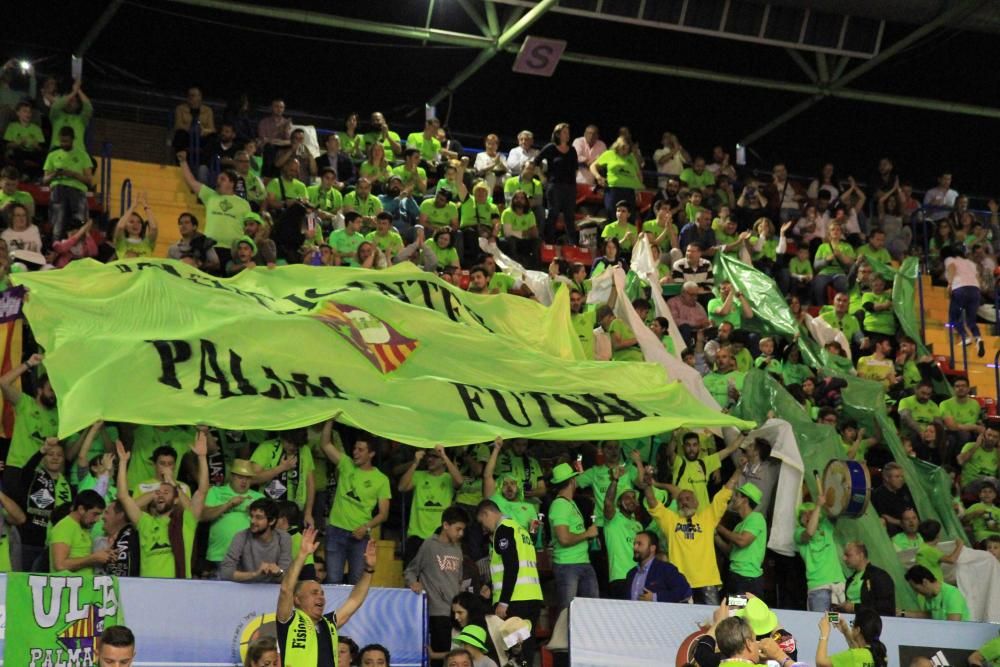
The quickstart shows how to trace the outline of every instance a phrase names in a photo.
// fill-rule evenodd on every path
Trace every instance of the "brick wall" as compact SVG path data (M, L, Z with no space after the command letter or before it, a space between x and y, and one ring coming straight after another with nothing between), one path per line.
M167 164L172 152L168 144L168 134L165 126L158 126L126 121L104 119L95 117L92 121L90 127L92 146L95 152L99 153L104 141L112 142L112 158L162 164Z

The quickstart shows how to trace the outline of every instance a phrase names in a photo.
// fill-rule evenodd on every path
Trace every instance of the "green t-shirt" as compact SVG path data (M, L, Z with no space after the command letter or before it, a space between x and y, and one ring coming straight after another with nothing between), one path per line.
M623 157L613 150L607 150L596 159L596 165L607 167L607 179L609 187L639 190L643 188L639 165L634 154L630 153Z
M358 247L366 240L364 235L359 232L349 232L346 228L336 230L331 233L328 240L329 245L338 252L341 258L341 262L354 266L358 265L356 255Z
M345 530L352 531L372 518L377 509L379 501L392 499L389 478L375 467L365 470L358 468L350 457L343 454L338 465L338 482L334 501L329 513L329 525Z
M86 130L93 113L93 106L91 102L87 101L81 104L77 113L70 113L65 110L69 100L69 95L59 97L53 102L49 113L51 124L51 146L54 148L59 146L59 135L62 127L71 127L74 131L74 149L85 150Z
M176 455L173 478L177 479L180 470L181 460L191 446L194 440L193 429L178 427L167 428L144 425L134 428L132 453L128 467L127 476L130 488L135 488L141 483L156 476L156 472L152 457L153 452L160 446L168 446L174 448Z
M800 384L805 378L814 376L811 370L806 364L802 364L788 363L786 360L781 367L781 373L785 385L794 384Z
M717 372L712 372L704 377L705 386L723 409L731 403L728 393L728 387L730 380L738 391L742 391L743 384L745 379L745 373L738 371L734 371L725 374Z
M968 512L984 510L983 514L971 520L971 525L975 542L984 541L987 537L1000 535L1000 508L995 505L988 506L981 502L976 502L967 509Z
M808 542L804 543L800 540L805 535L805 527L800 525L796 527L794 535L795 544L805 564L807 583L807 590L812 590L829 584L845 582L845 578L840 563L837 544L834 537L834 526L826 517L820 517L816 532Z
M508 274L497 271L490 277L488 284L488 288L491 292L495 290L499 293L509 293L515 286L516 282L514 278Z
M37 124L31 123L27 125L22 125L19 121L14 121L8 125L4 133L3 138L6 142L29 149L36 149L44 144L44 137L41 129Z
M627 249L631 249L634 245L637 239L636 226L630 223L622 225L616 220L604 226L601 235L601 239L609 239L613 238L618 239L622 248ZM627 239L624 237L631 232Z
M934 597L928 598L922 595L918 596L920 610L928 612L931 618L937 620L946 620L949 614L960 614L960 620L965 621L971 620L966 600L958 588L942 581L940 593Z
M620 510L616 510L615 516L604 524L604 534L608 557L609 569L609 581L625 580L629 572L635 565L633 557L633 545L636 534L643 529L642 524L633 517L626 517ZM599 511L598 516L603 517L603 511Z
M381 132L369 132L363 135L364 146L367 147L375 144L381 142L385 151L387 161L392 162L400 158L392 151L392 141L400 144L400 136L395 132L391 130L387 132L387 139L381 139Z
M941 416L940 409L938 405L932 400L928 400L924 403L920 403L914 395L901 399L898 405L898 409L900 413L908 410L912 419L922 425L927 425L932 423Z
M343 195L334 187L322 192L320 184L307 187L308 199L311 204L320 210L331 214L335 213L341 209L343 205Z
M829 656L833 667L874 667L875 663L874 658L869 648L851 648L849 649Z
M884 310L870 312L865 308L864 323L864 330L892 336L896 333L897 325L896 319L892 309ZM867 304L880 305L886 303L892 303L892 295L888 291L881 294L876 294L872 292L868 292L863 295L861 299L862 308Z
M58 148L49 153L44 162L43 171L48 172L63 169L80 173L93 167L93 163L90 157L84 150L75 148L69 151ZM66 176L60 176L53 179L50 183L50 187L61 186L67 186L85 193L88 189L86 184L74 178Z
M90 554L92 550L92 539L89 531L83 529L79 523L70 516L66 516L52 527L49 536L49 544L50 562L54 566L54 559L52 555L52 545L56 543L63 543L69 545L69 558L75 559L84 557ZM72 574L80 576L92 575L94 571L92 566L76 569ZM71 574L71 571L58 571L52 570L54 574Z
M501 216L501 223L505 228L508 224L513 232L524 232L537 226L535 215L533 211L529 210L522 214L518 214L511 208L506 208ZM503 235L504 227L501 230Z
M6 463L10 467L23 467L26 462L39 451L44 444L47 437L56 437L58 432L58 413L56 408L50 409L43 408L35 398L22 392L14 406L14 422L10 447Z
M460 266L458 250L453 247L442 248L435 241L426 246L433 252L437 259L437 264L439 268L451 266Z
M311 448L304 446L297 451L297 462L295 467L271 479L266 485L262 487L261 491L274 500L290 500L296 503L300 510L304 510L308 493L308 480L314 468ZM251 456L251 461L261 466L264 471L277 467L288 456L281 442L277 440L269 440L258 445Z
M175 578L175 563L169 535L170 514L155 516L143 512L137 527L140 543L140 577ZM185 558L185 578L191 578L191 558L197 522L193 514L188 510L184 510L182 526Z
M764 258L773 262L777 260L777 249L778 241L770 237L764 241L759 251L755 249L760 241L758 236L750 236L751 257L754 263Z
M863 583L864 569L855 573L846 588L845 593L846 600L856 605L860 603Z
M640 348L637 344L629 347L614 350L612 356L612 361L644 361L645 358ZM612 322L608 334L617 334L622 340L635 339L635 333L625 322L620 319L616 319Z
M925 543L918 547L915 556L915 563L928 569L935 577L939 581L944 581L943 573L940 565L940 561L943 555L936 547Z
M489 499L494 501L502 514L511 518L526 530L530 530L531 523L536 519L538 510L537 506L522 499L511 501L506 499L499 489Z
M874 260L883 264L888 265L891 263L892 259L886 248L881 248L877 250L873 249L869 244L864 244L857 249L857 255L869 259Z
M303 199L308 200L309 194L305 184L298 179L293 178L291 181L286 181L284 178L276 177L269 182L266 188L266 192L271 195L280 202L290 199L299 200ZM282 195L282 184L284 187L284 195Z
M434 475L427 471L419 470L413 474L413 486L410 517L407 534L408 538L413 536L425 539L434 533L441 524L441 516L444 510L452 504L454 496L454 486L452 477L447 471Z
M345 209L349 208L357 212L363 217L372 218L384 209L378 197L370 194L364 199L359 198L356 191L344 195L343 204Z
M663 233L665 229L667 230L667 234L665 234L659 244L661 251L666 251L672 248L670 228L675 236L679 234L677 227L673 222L668 223L667 228L665 228L658 223L656 219L643 222L642 231L652 234L654 242Z
M214 486L208 490L205 502L205 507L213 507L225 504L236 495L242 495L246 498L239 506L230 509L221 515L212 522L209 531L209 540L206 556L206 560L217 563L223 560L234 536L239 532L248 528L250 523L248 511L250 505L253 501L264 497L262 493L251 489L242 494L237 494L230 485Z
M595 358L594 344L594 330L597 326L596 311L585 311L580 313L571 315L571 324L579 340L586 358L592 360Z
M842 317L838 317L835 311L831 310L821 314L822 319L833 328L842 332L850 344L853 340L854 336L860 333L860 327L857 319L854 315L847 313Z
M766 548L767 536L766 518L759 512L753 511L732 529L734 533L746 532L755 536L755 540L745 547L734 546L730 555L730 570L735 573L748 578L753 578L763 576L762 565Z
M561 545L556 536L555 526L565 526L571 534L580 534L585 532L584 520L583 516L575 502L561 497L558 497L551 502L549 519L552 527L552 544L553 562L560 565L589 563L589 547L588 540L584 540L572 546L566 547Z
M420 205L420 212L427 217L427 222L435 229L443 227L450 227L453 221L458 220L458 206L453 202L449 201L442 207L436 207L434 197L423 201Z
M9 195L2 191L0 191L0 209L11 202L19 203L30 211L33 201L31 194L22 190L16 190L13 194Z
M395 229L390 229L385 235L380 235L377 231L373 231L365 235L365 240L369 241L384 253L390 261L394 257L403 249L404 245L402 238Z
M198 197L206 207L206 220L204 234L216 241L221 248L227 249L231 247L234 242L244 235L243 220L251 211L249 203L238 195L221 195L204 184L198 192Z
M826 260L830 260L828 264L819 270L819 275L839 275L847 273L845 269L838 259L834 256L833 249L829 243L823 243L818 248L815 255L814 261ZM855 259L855 251L851 245L845 242L838 243L838 251L852 261Z
M984 644L979 650L985 660L989 661L994 667L1000 662L1000 637L997 637Z
M813 268L808 259L803 260L795 257L789 261L789 271L792 275L807 276L813 276Z
M707 169L704 169L701 174L696 173L693 168L687 167L680 173L679 178L682 182L686 184L689 188L701 190L708 186L714 186L716 182L716 175Z
M968 443L963 446L961 453L966 453L975 449L971 457L962 467L960 483L964 486L982 477L997 477L1000 463L997 447L990 451L986 451L982 446L975 448L975 443ZM974 400L969 402L978 405Z
M425 188L427 178L425 169L421 167L417 167L415 172L407 169L405 165L400 165L393 168L391 172L393 176L398 176L402 181L404 188L410 188L411 192L419 194L423 193L421 182Z
M373 183L383 183L388 180L390 173L390 166L381 167L377 165L364 161L359 168L360 176L368 179Z
M942 417L949 416L959 425L970 425L975 424L980 420L981 410L980 404L974 398L966 398L964 402L960 401L955 397L951 397L941 402L939 406L940 412Z
M605 524L603 508L607 492L611 484L610 470L605 464L589 468L577 477L577 481L579 488L593 487L595 522L597 526L602 528ZM635 489L634 483L638 478L638 472L634 466L626 464L625 474L619 479L617 489L617 497L626 491Z
M673 482L679 489L692 491L698 500L699 508L704 508L710 506L710 498L708 492L708 481L711 474L721 468L721 462L717 453L700 454L696 460L688 460L682 452L674 457L671 472L671 478Z
M508 200L518 191L523 191L530 199L537 196L541 195L543 190L541 182L537 179L532 178L529 182L524 180L519 176L514 176L504 180L504 193Z
M499 211L496 205L489 201L481 204L477 204L471 195L460 205L460 227L464 228L479 225L485 225L489 226L493 224L493 219L500 217Z
M428 138L421 132L415 132L407 136L406 143L406 148L415 148L419 150L422 159L429 162L436 161L441 150L441 142L435 137Z
M924 543L923 539L918 533L911 539L903 532L898 532L891 540L894 548L897 552L909 549L919 549Z
M721 315L715 312L723 307L724 299L717 297L710 300L706 309L710 320L714 326L719 326L724 322L730 322L735 330L741 328L742 322L741 302L734 295L732 305L729 313L725 315Z

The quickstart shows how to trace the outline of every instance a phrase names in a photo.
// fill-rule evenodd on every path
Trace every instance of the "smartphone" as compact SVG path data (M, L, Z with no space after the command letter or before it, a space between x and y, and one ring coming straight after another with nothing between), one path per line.
M835 625L839 623L840 618L838 612L828 612L827 616L830 623Z
M738 611L747 605L747 598L744 596L735 595L737 596L727 596L727 605L729 608L729 615L732 616Z

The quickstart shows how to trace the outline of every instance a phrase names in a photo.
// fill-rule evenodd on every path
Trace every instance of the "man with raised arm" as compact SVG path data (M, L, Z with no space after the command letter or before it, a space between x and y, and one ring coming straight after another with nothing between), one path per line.
M209 486L207 456L207 432L199 428L192 449L198 460L198 486L191 498L180 492L175 482L162 482L154 494L147 512L143 512L132 497L128 489L127 470L130 453L119 440L116 445L119 462L118 473L118 500L129 519L139 533L141 549L140 576L163 578L191 578L191 562L195 533Z
M315 528L308 528L303 533L298 553L282 579L276 612L277 642L284 664L296 667L315 667L331 665L337 667L338 628L344 625L362 605L367 595L376 564L376 550L374 541L369 540L365 549L364 557L365 571L340 609L325 613L326 601L323 587L314 580L299 581L299 576L306 560L317 548Z

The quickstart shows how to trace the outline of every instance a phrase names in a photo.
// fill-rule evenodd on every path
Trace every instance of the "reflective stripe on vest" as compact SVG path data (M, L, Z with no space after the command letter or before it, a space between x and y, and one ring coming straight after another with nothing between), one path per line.
M289 626L285 646L280 648L282 656L282 664L292 667L312 667L318 665L318 651L317 630L311 618L297 607L294 611L292 621ZM337 667L338 657L338 635L336 627L324 617L321 621L330 633L332 650L334 659L334 667Z
M507 526L513 530L518 563L518 574L510 600L511 602L543 599L537 567L537 558L531 534L510 517L504 517L497 526ZM493 589L492 601L495 605L499 600L503 583L504 566L502 558L491 545L490 561L491 581Z

